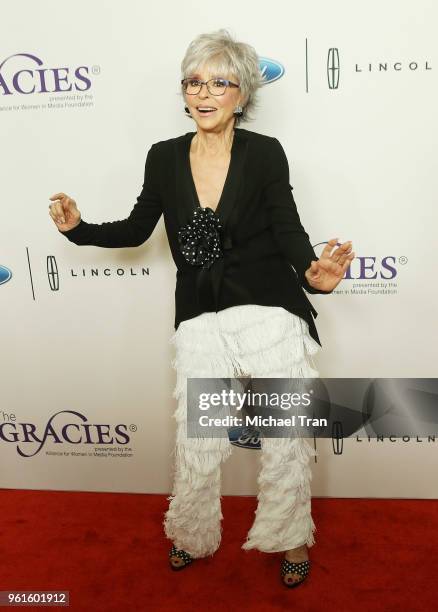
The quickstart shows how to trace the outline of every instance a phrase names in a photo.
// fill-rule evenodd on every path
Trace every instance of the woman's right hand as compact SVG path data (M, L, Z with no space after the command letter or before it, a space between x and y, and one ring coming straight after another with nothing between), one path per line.
M49 205L49 213L53 220L56 226L61 232L70 230L77 226L81 219L81 214L77 207L76 202L63 192L52 195L49 199L53 201L53 203Z

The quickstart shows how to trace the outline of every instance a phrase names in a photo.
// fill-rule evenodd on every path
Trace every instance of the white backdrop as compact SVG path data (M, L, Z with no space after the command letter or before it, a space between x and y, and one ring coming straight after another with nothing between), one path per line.
M220 6L209 3L131 0L96 3L42 0L9 6L7 15L3 11L0 50L0 113L2 169L2 222L0 226L0 275L2 382L0 414L0 487L15 488L166 493L171 489L175 426L173 418L175 373L171 368L175 274L162 218L151 238L138 249L104 249L75 246L59 234L48 213L49 196L61 190L75 198L85 221L100 222L126 218L141 190L146 152L152 143L197 129L185 115L179 90L180 64L187 45L196 35L224 27L241 40L252 44L261 58L270 58L283 65L285 75L262 88L257 119L240 127L278 137L288 154L295 197L303 223L314 246L334 236L352 240L356 256L349 279L344 279L332 295L309 296L319 314L316 321L323 347L315 362L322 377L435 377L437 372L436 293L434 252L438 182L436 167L436 69L438 8L434 0L349 2L345 0L299 2L272 0L267 4L222 0ZM313 496L436 498L436 440L423 438L405 440L347 439L342 455L333 455L330 440L317 440L318 459L313 466ZM223 468L223 494L255 494L260 452L237 448ZM339 81L333 89L326 63L330 48L339 56Z

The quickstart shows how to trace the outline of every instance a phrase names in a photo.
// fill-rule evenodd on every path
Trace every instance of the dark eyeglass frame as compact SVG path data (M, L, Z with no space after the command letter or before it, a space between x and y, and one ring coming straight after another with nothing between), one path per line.
M224 95L227 87L235 87L240 88L240 85L233 82L227 79L219 77L213 78L206 81L193 77L189 78L189 77L181 80L181 85L183 85L186 95L196 95L200 93L203 84L205 84L210 94L216 96ZM224 82L226 86L224 93L219 94L211 92L208 84L212 81L216 81L220 80ZM188 93L184 85L186 81L190 81L195 80L199 82L199 90L194 93Z

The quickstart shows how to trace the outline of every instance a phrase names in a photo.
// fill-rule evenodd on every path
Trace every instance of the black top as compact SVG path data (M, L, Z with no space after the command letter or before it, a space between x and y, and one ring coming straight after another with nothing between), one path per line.
M175 299L175 330L181 321L195 317L204 312L216 312L232 306L247 304L279 306L307 320L311 336L321 345L313 318L318 315L302 288L311 293L332 293L316 290L309 285L304 275L312 260L318 259L302 225L292 193L287 157L279 141L275 138L235 127L229 169L221 196L215 213L200 206L191 170L189 153L191 141L196 131L153 144L147 153L143 187L135 205L126 219L98 224L88 223L82 219L77 227L62 233L75 244L115 248L139 246L149 238L162 214L172 255L177 268Z

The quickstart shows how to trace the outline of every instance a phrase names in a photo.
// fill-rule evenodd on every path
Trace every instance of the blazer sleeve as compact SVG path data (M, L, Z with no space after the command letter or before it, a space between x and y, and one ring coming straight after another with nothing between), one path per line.
M82 218L78 225L72 229L63 232L58 230L72 242L78 245L90 245L109 248L134 247L142 244L149 238L157 224L162 212L162 202L157 184L158 180L158 169L155 145L152 145L148 152L145 164L144 180L141 193L137 198L137 202L126 219L106 222L99 224L86 222Z
M281 144L276 138L272 138L272 145L269 157L269 178L265 188L269 218L271 223L271 227L278 245L288 262L294 267L301 285L308 293L331 293L331 291L325 291L317 290L308 283L304 273L310 266L312 260L319 260L310 242L309 237L301 223L298 211L292 193L293 188L290 184L290 177L288 160Z

